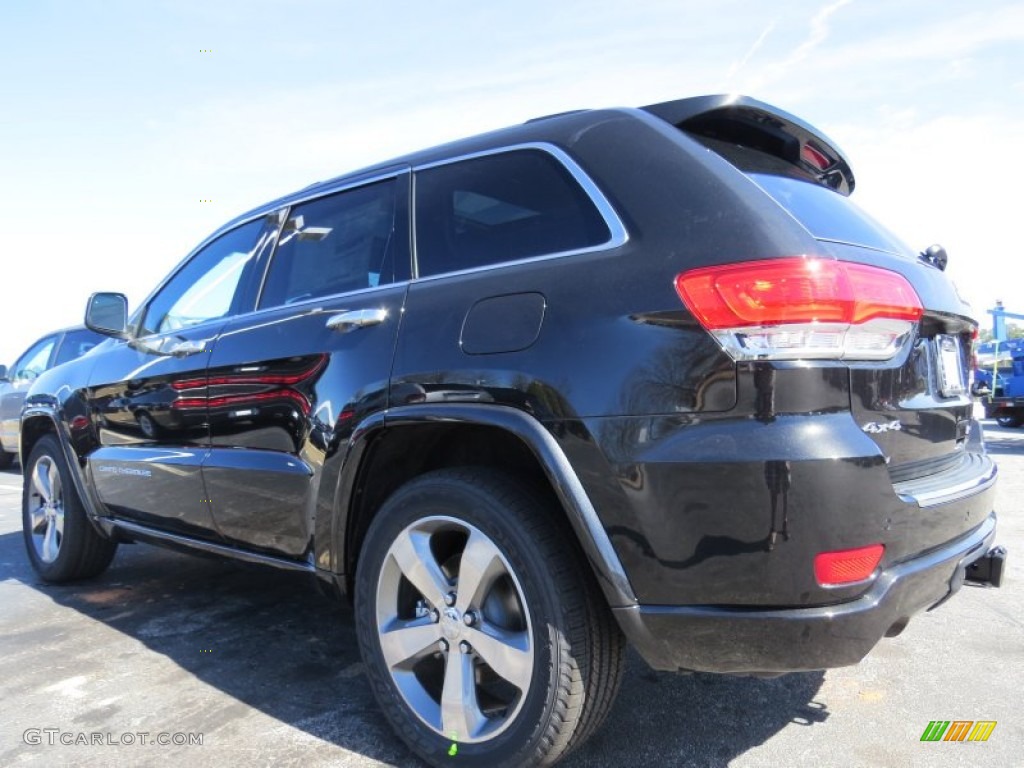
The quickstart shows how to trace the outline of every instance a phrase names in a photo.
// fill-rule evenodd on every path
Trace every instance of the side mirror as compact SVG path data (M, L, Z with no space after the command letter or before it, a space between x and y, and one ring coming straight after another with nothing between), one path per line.
M0 365L0 382L7 381L9 380L7 367L4 365Z
M101 334L121 338L127 338L128 308L127 298L123 294L115 293L94 293L89 298L85 315L85 324L87 328Z

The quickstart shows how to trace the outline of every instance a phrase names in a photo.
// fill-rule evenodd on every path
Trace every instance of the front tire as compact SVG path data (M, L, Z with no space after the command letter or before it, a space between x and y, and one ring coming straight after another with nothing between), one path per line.
M417 755L433 765L452 765L453 757L466 766L550 765L589 736L607 715L620 683L625 651L624 641L558 508L504 475L484 469L449 469L426 474L401 487L380 509L367 534L356 569L355 608L360 647L372 689L390 724Z
M63 583L96 576L108 567L116 551L117 544L101 536L90 522L76 490L62 450L55 436L46 434L35 445L29 457L24 474L23 495L23 532L27 553L34 569L45 582Z

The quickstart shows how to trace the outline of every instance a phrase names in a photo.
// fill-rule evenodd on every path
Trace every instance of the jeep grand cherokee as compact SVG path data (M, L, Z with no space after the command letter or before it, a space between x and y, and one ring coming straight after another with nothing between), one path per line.
M352 602L369 683L396 732L428 763L497 766L549 764L586 740L604 720L617 693L627 640L654 669L763 674L855 664L883 637L952 594L967 579L998 584L1004 551L993 549L995 464L986 454L964 382L975 323L932 250L919 257L849 202L855 180L845 156L819 131L778 109L747 98L699 97L645 107L565 113L424 151L301 190L242 215L209 236L129 318L123 295L95 294L85 312L88 327L113 337L93 354L38 378L23 409L24 531L29 557L43 579L58 583L96 575L108 566L120 541L189 548L311 574Z

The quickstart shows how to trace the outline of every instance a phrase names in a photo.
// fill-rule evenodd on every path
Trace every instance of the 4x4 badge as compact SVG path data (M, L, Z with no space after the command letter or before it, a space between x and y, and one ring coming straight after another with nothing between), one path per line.
M901 422L897 420L879 423L873 421L862 426L864 432L873 434L880 433L884 433L890 431L899 431L903 428Z

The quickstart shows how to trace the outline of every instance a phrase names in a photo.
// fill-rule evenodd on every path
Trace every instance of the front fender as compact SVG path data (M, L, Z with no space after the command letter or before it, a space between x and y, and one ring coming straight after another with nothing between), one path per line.
M64 410L56 399L50 396L32 395L22 409L20 425L20 461L27 478L27 460L38 440L46 434L52 434L57 438L67 464L76 490L90 521L102 535L109 537L113 530L102 524L99 512L101 508L88 483L84 458L80 457L72 446L72 440L68 423L64 418Z

